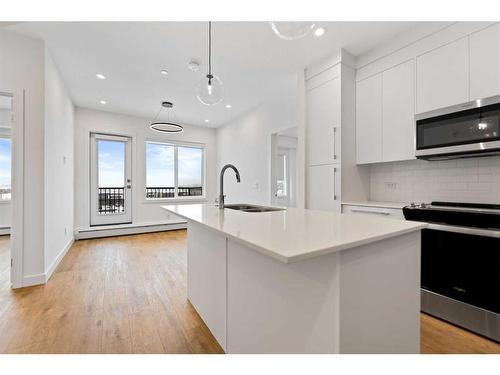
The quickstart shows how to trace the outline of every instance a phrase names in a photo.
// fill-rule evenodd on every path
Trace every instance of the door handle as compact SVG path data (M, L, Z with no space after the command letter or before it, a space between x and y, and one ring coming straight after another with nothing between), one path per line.
M336 148L336 139L337 127L333 127L333 159L335 160L337 159Z
M333 199L336 200L337 200L336 185L336 181L337 169L336 166L333 170L334 174L333 179L333 191L334 189L333 194L334 192L333 196Z

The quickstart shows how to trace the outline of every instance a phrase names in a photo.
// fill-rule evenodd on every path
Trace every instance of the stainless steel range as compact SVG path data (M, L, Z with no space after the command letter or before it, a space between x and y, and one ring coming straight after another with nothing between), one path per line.
M403 209L405 218L409 220L429 222L429 228L422 231L421 311L425 312L500 342L500 205L441 202L433 202L429 204L412 204Z

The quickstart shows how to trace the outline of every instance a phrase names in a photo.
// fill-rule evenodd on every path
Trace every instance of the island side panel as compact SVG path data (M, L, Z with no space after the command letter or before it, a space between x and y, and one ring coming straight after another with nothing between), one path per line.
M338 353L338 265L338 254L331 254L290 264L283 263L228 239L227 347L226 353Z
M420 230L404 235L341 252L340 263L340 349L340 353L419 353L420 349Z
M188 298L211 332L224 350L226 350L226 239L224 236L208 230L199 224L188 221L188 247L187 254L188 290Z

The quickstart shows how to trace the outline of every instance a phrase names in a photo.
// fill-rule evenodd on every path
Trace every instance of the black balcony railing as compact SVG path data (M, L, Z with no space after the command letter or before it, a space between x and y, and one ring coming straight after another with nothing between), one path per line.
M105 188L98 188L99 200L98 207L99 213L105 214L114 213L119 213L124 212L124 187L107 187Z
M160 198L175 198L175 187L146 187L146 197L151 199ZM201 196L203 192L203 189L200 185L195 187L178 187L178 196L180 197L197 196Z
M124 212L124 187L107 187L98 189L99 198L98 209L99 213L103 214L116 213L120 213ZM175 187L146 187L146 197L151 199L160 198L175 198ZM203 193L203 189L200 185L195 187L178 187L178 197L201 196Z

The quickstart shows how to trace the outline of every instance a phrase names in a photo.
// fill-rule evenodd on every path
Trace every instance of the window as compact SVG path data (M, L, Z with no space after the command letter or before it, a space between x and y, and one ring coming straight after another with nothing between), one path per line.
M11 139L2 137L0 140L0 200L11 200Z
M146 198L151 199L196 197L204 197L204 148L200 146L185 146L161 143L146 142Z

